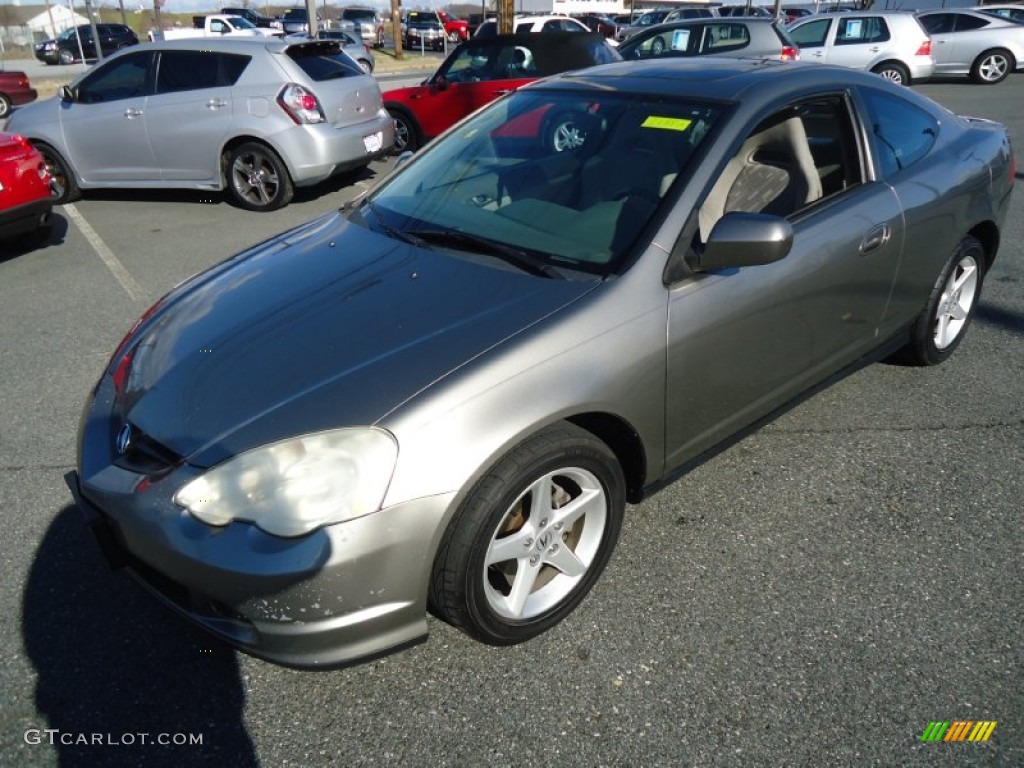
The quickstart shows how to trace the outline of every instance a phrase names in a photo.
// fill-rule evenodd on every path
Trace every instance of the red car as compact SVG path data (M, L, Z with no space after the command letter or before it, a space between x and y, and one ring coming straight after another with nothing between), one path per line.
M52 203L49 174L43 158L27 139L19 135L0 132L0 243L20 235L23 243L31 247L42 243L48 238L51 220Z
M455 43L466 40L469 36L468 29L469 25L468 21L454 17L443 11L437 11L437 15L448 37L449 41Z
M33 102L37 97L37 91L30 86L29 79L23 71L0 71L0 119L6 118L9 114L12 107Z
M551 32L542 34L500 35L482 38L475 37L463 43L453 51L437 71L421 85L387 91L383 95L385 106L396 122L395 151L414 150L483 105L536 79L563 72L621 60L620 55L597 33Z

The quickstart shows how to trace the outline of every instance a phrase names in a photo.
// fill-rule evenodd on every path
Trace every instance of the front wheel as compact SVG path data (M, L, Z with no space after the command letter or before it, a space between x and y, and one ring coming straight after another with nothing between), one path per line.
M419 130L417 124L410 114L401 109L389 108L388 112L394 121L395 129L393 151L396 155L406 151L415 151L420 147Z
M292 182L287 168L275 152L267 146L254 142L243 144L231 151L227 163L228 187L239 206L248 210L261 212L275 210L285 206L291 201L294 192Z
M65 65L71 65L74 61L74 54L69 50L65 49L61 49L58 54L58 60L60 64Z
M925 306L911 330L911 342L901 351L904 361L917 365L936 365L951 356L965 335L980 297L986 263L984 249L976 238L967 235L961 241L940 274Z
M572 612L593 586L608 562L618 537L625 507L625 483L620 465L607 445L573 424L559 424L543 430L511 451L477 483L459 509L445 533L434 563L431 585L431 606L441 617L477 639L490 644L507 645L525 641L553 627Z
M8 116L11 109L11 103L9 98L4 94L0 93L0 118L5 118Z
M1015 63L1012 55L1007 51L998 49L983 52L974 62L971 68L970 77L977 83L987 85L996 84L1003 81L1015 69Z
M884 62L873 69L872 71L879 76L896 84L906 86L910 85L910 77L908 69L898 62Z

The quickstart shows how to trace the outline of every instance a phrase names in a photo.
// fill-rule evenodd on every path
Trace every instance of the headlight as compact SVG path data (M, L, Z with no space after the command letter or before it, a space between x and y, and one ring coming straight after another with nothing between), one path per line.
M351 428L314 433L265 446L240 454L188 483L175 494L173 501L207 524L221 526L236 520L249 520L268 533L282 537L301 536L319 527L352 519L379 510L397 459L397 443L389 433L375 428Z

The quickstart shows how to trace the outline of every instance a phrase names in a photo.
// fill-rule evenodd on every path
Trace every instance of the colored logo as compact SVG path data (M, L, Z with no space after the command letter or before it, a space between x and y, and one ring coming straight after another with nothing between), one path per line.
M967 741L978 742L987 741L997 725L997 721L931 721L919 740L924 742L953 741Z

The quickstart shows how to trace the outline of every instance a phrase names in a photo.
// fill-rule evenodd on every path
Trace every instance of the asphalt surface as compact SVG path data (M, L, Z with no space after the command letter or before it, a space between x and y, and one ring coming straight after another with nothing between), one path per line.
M953 359L931 370L874 364L810 399L630 511L619 546L598 586L567 622L528 644L504 649L481 646L433 618L427 644L347 670L310 673L287 670L237 654L166 611L122 574L106 569L61 479L74 465L76 422L87 393L125 330L152 301L192 273L276 232L338 207L387 170L384 163L299 194L292 206L272 214L243 213L218 196L162 192L93 194L61 210L51 244L31 253L0 255L0 616L0 766L506 766L1024 766L1024 687L1021 501L1024 497L1024 170L1020 172L999 259L988 277L976 322ZM954 82L919 88L955 110L1007 122L1024 161L1024 74L993 88ZM931 721L997 721L986 743L922 743L919 739ZM202 738L202 744L161 745L161 733L171 740ZM107 264L122 264L119 281Z

